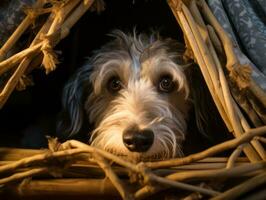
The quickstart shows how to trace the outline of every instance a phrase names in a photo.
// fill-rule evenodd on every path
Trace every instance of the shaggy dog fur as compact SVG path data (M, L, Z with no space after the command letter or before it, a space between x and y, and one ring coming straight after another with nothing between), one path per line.
M65 87L63 94L63 110L64 118L58 122L58 132L64 133L68 135L74 135L78 133L84 124L89 124L92 129L89 142L93 146L100 148L133 161L160 159L165 159L182 156L182 144L186 137L187 128L187 124L192 103L187 70L191 65L186 63L183 59L184 49L183 45L171 39L163 39L157 34L153 34L149 37L144 34L126 34L120 31L116 31L112 33L114 40L104 46L98 51L94 55L87 64L82 67L78 71Z

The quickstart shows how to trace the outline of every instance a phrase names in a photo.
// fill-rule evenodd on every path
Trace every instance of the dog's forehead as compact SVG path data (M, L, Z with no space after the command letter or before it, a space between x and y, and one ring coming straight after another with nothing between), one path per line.
M174 80L183 82L184 77L183 73L182 62L183 46L170 39L150 38L142 36L129 36L122 34L112 42L106 45L98 51L93 61L94 71L89 78L94 85L95 90L100 91L100 88L104 87L110 78L115 76L120 78L125 85L131 80L136 80L145 79L152 83L156 83L159 79L161 75L171 74Z
M175 77L177 73L178 74L182 73L182 66L175 63L173 53L170 53L166 51L162 46L161 49L150 50L143 51L142 53L136 52L131 52L131 54L129 57L128 62L128 66L127 66L122 70L125 70L128 72L122 74L127 74L127 79L143 79L148 80L155 81L163 75L169 74Z

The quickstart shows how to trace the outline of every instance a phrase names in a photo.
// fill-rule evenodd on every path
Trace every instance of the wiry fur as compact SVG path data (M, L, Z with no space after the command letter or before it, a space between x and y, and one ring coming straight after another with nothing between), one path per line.
M62 121L58 124L59 130L72 135L78 133L83 123L88 123L94 127L90 139L91 145L108 151L120 156L124 156L129 159L134 161L156 159L154 158L165 159L182 155L181 145L186 136L188 112L190 105L188 100L189 94L189 89L186 77L184 72L186 65L182 58L184 49L183 46L171 39L162 39L157 35L154 34L149 37L143 34L138 35L127 35L120 31L116 31L112 35L115 39L103 47L91 58L89 63L81 68L70 82L66 85L63 96L63 105L65 114L68 118ZM129 127L136 125L142 129L151 129L154 133L154 141L150 149L146 152L141 153L129 151L123 144L122 135L123 131ZM176 86L175 90L170 93L163 93L158 90L158 82L161 77L166 74L171 75ZM108 80L113 76L118 76L123 84L122 89L116 94L112 94L107 89Z

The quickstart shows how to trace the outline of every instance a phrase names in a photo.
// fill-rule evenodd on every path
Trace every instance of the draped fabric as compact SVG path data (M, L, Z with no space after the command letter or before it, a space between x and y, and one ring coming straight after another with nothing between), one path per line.
M256 14L257 13L250 4L248 0L208 0L209 5L219 22L227 32L236 45L235 52L237 54L240 61L242 65L249 64L252 68L252 76L255 82L266 92L266 27L265 22L260 19ZM253 2L257 1L261 3L266 8L266 0L252 0ZM243 53L246 52L247 56Z
M30 6L36 1L34 0L1 0L0 3L0 48L8 38L25 17L25 13L23 12L23 8L27 8L25 7Z
M234 50L242 66L250 66L252 70L251 77L251 83L248 88L243 91L237 90L233 87L231 88L233 96L237 102L246 113L255 126L260 126L266 123L266 0L207 0L207 2L214 15L233 41L235 46Z

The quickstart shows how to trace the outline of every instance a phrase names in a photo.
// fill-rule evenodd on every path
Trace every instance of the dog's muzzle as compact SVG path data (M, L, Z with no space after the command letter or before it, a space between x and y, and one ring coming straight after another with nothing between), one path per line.
M131 151L134 152L145 152L149 150L153 143L154 139L154 134L152 130L150 129L144 129L140 130L137 126L133 126L126 129L123 133L123 142L126 148Z

